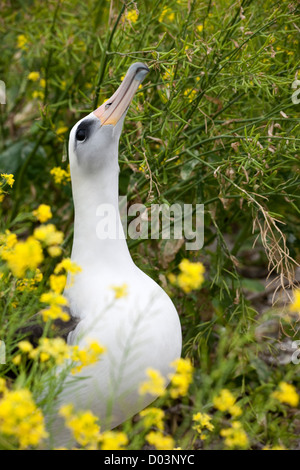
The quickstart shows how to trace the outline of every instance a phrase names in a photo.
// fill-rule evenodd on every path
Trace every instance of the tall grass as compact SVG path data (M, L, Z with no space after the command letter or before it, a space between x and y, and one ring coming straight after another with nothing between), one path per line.
M187 395L177 399L161 397L156 405L165 411L165 431L174 438L174 444L184 449L298 447L297 426L298 408L283 400L276 400L272 394L282 381L299 388L299 365L282 358L283 349L298 338L298 316L290 313L289 307L297 281L295 273L299 260L299 105L292 101L292 85L299 75L299 7L297 1L210 0L125 2L100 0L50 0L46 2L3 0L1 8L0 77L6 84L6 104L0 105L0 173L14 174L16 182L1 203L1 233L8 229L22 240L31 235L38 222L32 213L41 203L51 206L53 223L64 233L62 256L69 257L72 239L73 208L69 181L58 184L50 171L55 167L67 168L68 129L112 94L131 63L143 60L151 70L129 109L120 143L120 191L132 203L203 203L205 207L205 246L197 252L185 252L184 244L162 240L127 240L136 263L168 291L180 314L184 340L183 356L191 359L194 366L194 379ZM3 260L0 297L0 337L6 342L6 364L0 365L0 376L6 378L10 387L26 387L37 397L50 372L37 364L34 369L21 368L11 360L17 355L18 329L43 307L39 296L49 288L49 277L58 261L45 252L45 258L40 267L44 278L32 289L21 289ZM206 268L206 278L202 289L187 294L170 283L168 275L176 272L183 257L202 262ZM243 413L237 417L215 406L214 398L227 388L236 397ZM122 426L128 437L127 449L143 449L146 433L137 433L141 422L129 421ZM211 415L214 430L204 427L206 439L193 427L197 411ZM246 441L241 438L231 445L222 429L231 429L236 420L248 437ZM19 447L15 440L4 437L0 441L2 448ZM280 292L288 298L286 304L274 303ZM262 300L266 291L274 302ZM32 71L40 74L30 78Z

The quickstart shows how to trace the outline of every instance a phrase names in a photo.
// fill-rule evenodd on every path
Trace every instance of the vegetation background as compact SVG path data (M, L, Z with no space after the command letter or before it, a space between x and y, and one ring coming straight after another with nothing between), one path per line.
M42 308L41 295L49 290L49 279L59 260L69 257L72 239L73 208L67 157L68 132L79 119L93 110L114 92L131 63L142 60L149 66L150 72L129 109L120 144L120 191L132 203L203 203L205 207L205 242L202 250L186 252L183 240L128 240L129 248L136 263L168 291L180 314L184 341L183 357L190 358L194 368L193 380L185 396L160 398L155 406L164 411L164 427L159 440L151 443L158 448L207 449L299 449L300 412L298 407L299 371L297 349L300 305L295 294L299 277L299 106L293 83L298 79L300 15L299 2L264 0L148 0L144 1L70 0L2 0L1 5L0 32L0 78L6 83L6 104L0 105L0 170L2 175L14 175L15 181L11 189L9 177L2 176L1 197L2 268L0 280L0 337L6 342L6 364L0 365L0 375L10 390L27 389L36 399L51 370L40 360L33 370L20 360L15 331ZM33 213L42 203L51 207L52 222L64 235L64 239L48 244L44 241L42 258L32 265L25 261L19 275L7 260L8 233L17 235L18 242L28 240L43 220ZM170 281L179 271L180 262L185 258L205 266L205 280L201 287L187 292ZM137 417L119 428L127 437L125 449L148 448L147 430L141 433ZM17 431L5 428L0 399L0 447L5 448L34 447L33 442L22 443ZM37 403L44 412L48 403Z

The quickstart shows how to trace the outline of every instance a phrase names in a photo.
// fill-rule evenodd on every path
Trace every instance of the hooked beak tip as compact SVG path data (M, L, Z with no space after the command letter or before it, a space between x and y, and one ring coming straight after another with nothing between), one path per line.
M149 68L142 62L137 62L130 66L121 84L111 98L104 103L97 109L94 112L95 116L100 120L102 125L116 125L117 123L126 112L139 86L149 72Z

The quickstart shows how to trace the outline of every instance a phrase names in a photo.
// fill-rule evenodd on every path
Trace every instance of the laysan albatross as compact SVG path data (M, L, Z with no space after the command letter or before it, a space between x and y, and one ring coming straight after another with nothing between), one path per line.
M84 379L74 381L74 375L67 377L57 401L57 407L71 402L76 410L90 410L100 419L101 429L111 429L140 411L157 397L149 394L142 396L138 393L139 385L147 379L146 370L150 368L157 370L169 383L169 376L175 370L169 365L181 355L181 328L177 312L170 298L158 284L136 266L131 257L121 224L118 202L119 191L118 186L119 171L118 158L118 146L125 115L137 89L150 70L142 63L134 63L129 69L120 86L110 99L81 120L72 128L69 139L69 155L73 197L75 210L74 235L71 259L82 268L63 293L68 300L71 314L78 322L76 328L68 334L67 342L72 345L78 344L80 348L85 347L90 339L97 341L107 349L97 363L84 368L75 377ZM115 237L108 237L101 219L106 207L117 228ZM60 445L64 441L63 423L57 417L52 424L52 431ZM113 286L119 286L126 285L126 295L116 298Z

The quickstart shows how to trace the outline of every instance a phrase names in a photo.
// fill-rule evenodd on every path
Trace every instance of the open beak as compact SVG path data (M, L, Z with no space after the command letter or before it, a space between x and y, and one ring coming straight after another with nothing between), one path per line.
M127 110L132 100L137 89L148 73L149 71L148 67L145 64L138 62L131 65L127 72L127 73L119 87L109 100L105 102L93 112L97 118L101 121L101 125L116 125Z

